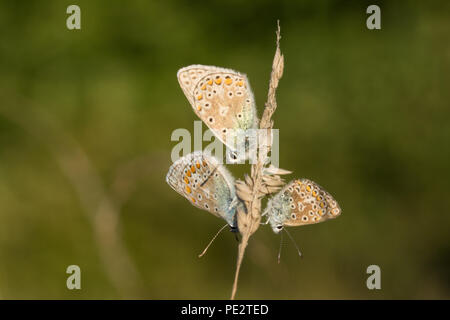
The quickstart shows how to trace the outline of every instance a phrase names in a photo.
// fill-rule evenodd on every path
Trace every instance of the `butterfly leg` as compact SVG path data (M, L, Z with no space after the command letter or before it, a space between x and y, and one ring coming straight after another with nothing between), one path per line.
M239 243L240 243L240 240L238 235L240 234L237 232L234 233L236 241Z

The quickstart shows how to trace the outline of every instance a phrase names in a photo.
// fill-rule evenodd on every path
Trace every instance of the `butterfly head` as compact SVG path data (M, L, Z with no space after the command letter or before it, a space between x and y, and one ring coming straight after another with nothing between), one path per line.
M269 200L267 208L265 211L264 215L267 215L267 221L270 225L273 231L277 234L283 230L284 226L283 221L284 223L286 213L288 210L284 202L284 194L278 194L273 198Z
M274 232L275 233L277 234L283 230L283 225L279 224L275 225L272 225L272 228Z
M232 150L227 150L226 157L226 159L227 163L232 164L240 164L244 163L247 159L248 158L244 152L240 152Z
M239 138L234 137L233 144L233 149L227 147L226 156L226 160L228 164L244 164L248 160L250 160L250 163L253 163L253 155L256 155L256 148L257 146L254 139L244 136L243 138L237 137Z

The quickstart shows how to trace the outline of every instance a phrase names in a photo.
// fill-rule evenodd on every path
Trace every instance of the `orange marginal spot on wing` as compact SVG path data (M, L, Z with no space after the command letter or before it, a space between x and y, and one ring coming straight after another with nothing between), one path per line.
M189 169L186 173L188 177L191 177L191 172Z
M196 199L192 197L191 200L193 203L196 203Z
M200 169L200 164L198 161L196 164L197 169Z
M243 85L243 81L242 80L238 82L238 86L242 87Z
M197 96L197 100L202 100L203 96L201 94Z
M215 80L215 82L218 86L219 85L222 83L222 79L220 78L219 78Z
M213 83L212 79L211 81L210 79L207 83L208 85L212 85Z
M185 189L188 194L192 193L191 192L191 188L188 186L187 185Z
M199 104L197 107L198 112L199 111L203 110L202 109L202 108Z
M191 165L191 169L192 173L195 173L196 171L196 169L194 165Z
M201 88L201 90L206 90L206 85L203 85Z
M228 85L232 84L233 80L228 76L227 75L225 82L226 85Z
M187 184L189 184L189 179L186 177L184 177L184 182Z

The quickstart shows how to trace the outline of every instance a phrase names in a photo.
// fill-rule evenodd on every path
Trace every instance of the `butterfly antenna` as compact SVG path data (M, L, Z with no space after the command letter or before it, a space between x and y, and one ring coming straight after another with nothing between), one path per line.
M201 258L207 251L210 246L221 232L229 225L227 224L225 224L215 235L211 240L203 251L198 257Z
M283 228L284 230L292 241L294 245L297 250L298 253L301 258L302 256L302 254L297 245L295 241L288 231L287 232L286 228Z
M281 233L280 236L280 243L278 257L278 265L280 262L281 257L281 253L283 242L283 233Z

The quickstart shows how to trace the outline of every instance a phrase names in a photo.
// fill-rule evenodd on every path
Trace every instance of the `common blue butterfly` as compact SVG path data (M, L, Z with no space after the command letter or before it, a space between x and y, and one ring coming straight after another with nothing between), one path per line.
M284 226L298 226L318 223L338 217L341 213L341 209L339 205L333 197L329 193L316 183L307 179L297 179L289 183L272 198L268 202L267 207L263 214L268 216L267 222L269 222L274 232L278 233L282 230Z
M175 161L169 169L166 178L167 183L176 191L187 199L193 205L199 208L207 211L219 217L224 219L233 231L237 231L236 217L235 217L237 206L242 205L241 201L237 198L235 188L235 181L233 177L228 171L216 158L201 151L196 151Z
M245 75L233 70L212 66L196 65L192 65L178 70L177 77L180 85L184 93L197 115L213 132L218 139L228 147L231 152L227 153L228 161L233 162L239 162L247 158L250 145L249 139L245 137L248 129L256 129L257 125L257 118L254 97L247 78Z

